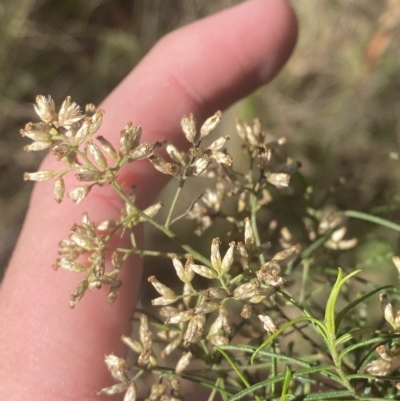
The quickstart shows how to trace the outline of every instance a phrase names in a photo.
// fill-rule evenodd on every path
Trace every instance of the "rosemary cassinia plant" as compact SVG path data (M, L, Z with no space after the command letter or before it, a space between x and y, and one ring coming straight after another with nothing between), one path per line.
M63 202L65 194L76 203L84 201L94 186L110 185L125 203L118 220L92 221L89 212L83 215L82 221L73 225L69 236L59 242L59 257L52 266L81 275L82 279L70 297L70 307L74 308L89 291L106 287L110 305L116 300L121 284L120 271L131 267L125 262L131 254L168 259L176 277L175 285L167 286L152 274L147 280L159 295L152 300L155 312L138 313L134 320L132 336L122 336L121 340L133 353L126 358L109 354L104 360L116 384L99 390L98 394L124 394L124 401L133 401L138 399L172 401L184 400L183 390L179 388L181 378L210 389L208 400L346 400L395 399L397 377L388 375L398 360L397 340L400 329L400 314L396 315L383 290L389 291L391 286L376 288L356 276L358 271L351 271L345 276L336 263L339 254L357 245L357 239L345 239L347 216L372 220L370 216L351 211L340 212L331 206L314 206L309 188L301 184L298 162L284 156L285 138L272 139L263 131L258 120L251 125L236 121L237 132L242 142L241 153L247 164L245 168L236 167L225 148L230 136L220 136L207 146L202 145L221 120L220 112L207 119L198 130L193 115L182 117L181 127L191 149L183 151L166 141L154 143L141 142L141 128L129 123L122 129L118 147L96 134L102 123L103 111L89 103L84 111L68 97L57 112L51 97L37 96L35 109L41 121L27 124L21 133L34 141L25 147L28 152L48 149L65 166L58 171L42 171L26 173L24 179L33 181L54 180L54 199ZM118 172L126 164L146 159L162 174L170 175L180 183L163 222L157 215L163 205L159 202L141 210L135 203L135 189L126 187L118 181ZM179 236L172 227L184 219L192 219L199 239L220 220L226 222L224 232L211 240L209 253L204 254ZM179 246L180 252L166 253L140 247L135 237L135 226L141 223L150 224ZM386 320L392 325L392 330L377 330L364 324L360 318L367 298L379 293ZM185 206L186 212L177 216L177 209L186 181L200 178L210 180L210 186L202 195ZM295 197L301 215L292 224L270 215L290 197ZM114 248L112 238L129 235L130 248ZM358 297L351 296L349 281L354 275L355 284L367 291ZM79 185L66 190L64 176L74 174ZM154 377L152 386L144 389L142 378ZM381 357L371 361L375 347ZM163 148L168 156L160 156ZM343 306L337 311L338 300Z

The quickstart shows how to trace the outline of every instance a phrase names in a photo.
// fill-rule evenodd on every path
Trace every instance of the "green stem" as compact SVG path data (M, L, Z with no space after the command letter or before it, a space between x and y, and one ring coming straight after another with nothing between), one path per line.
M171 253L151 250L140 249L136 248L135 249L127 248L104 248L106 249L115 250L122 253L129 255L130 254L136 254L142 256L161 257L166 258L170 258ZM186 255L182 254L177 254L178 257L182 258Z
M173 232L168 228L158 223L154 219L147 215L135 205L132 201L124 192L117 182L114 181L111 185L118 194L137 214L171 239L178 243L184 250L190 254L196 259L208 267L212 267L210 261L187 244L184 244L182 240Z
M270 377L272 378L277 376L278 372L277 362L277 358L273 357L271 357L271 372ZM275 394L276 389L275 386L275 381L271 382L270 391L271 396L274 396ZM276 352L275 346L275 342L272 342L271 349L272 347L272 352ZM268 396L267 392L265 395Z
M179 198L182 192L186 179L187 178L183 178L179 181L179 185L172 202L167 218L165 223L165 227L168 229L171 223L173 212L175 208Z
M257 224L257 220L256 216L258 209L257 200L257 196L259 188L259 183L256 183L254 187L254 193L253 190L250 194L251 214L251 221L253 229L255 240L256 246L260 246L261 242ZM259 256L260 263L263 264L261 265L265 264L265 258L263 253L262 252ZM253 183L253 179L251 174L249 174L249 180L252 185Z
M339 353L334 344L336 339L334 336L329 336L329 344L328 344L331 356L335 366L336 370L339 375L342 382L342 383L353 396L357 399L359 399L360 398L356 395L354 387L351 385L350 381L347 376L343 370L341 365Z
M214 388L210 394L210 396L209 396L207 401L214 401L214 399L217 393L217 390ZM222 380L222 378L217 378L215 382L215 385L217 388Z
M400 231L400 225L373 215L361 212L350 210L348 210L344 212L344 214L349 217L367 221L389 228L395 231Z

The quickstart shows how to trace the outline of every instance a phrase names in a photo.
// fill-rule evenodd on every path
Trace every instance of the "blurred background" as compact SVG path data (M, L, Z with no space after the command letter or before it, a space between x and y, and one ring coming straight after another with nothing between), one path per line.
M396 0L301 0L291 0L300 21L299 41L293 56L282 72L272 83L236 105L230 113L248 121L257 116L272 135L287 137L290 155L303 163L302 171L318 197L331 196L338 207L365 211L399 222L400 194L399 187L400 75L400 2ZM0 268L6 266L24 218L32 185L22 181L23 171L35 171L44 153L25 153L22 149L26 141L19 134L19 129L33 117L32 103L37 94L51 94L58 105L68 94L81 105L90 102L98 104L131 69L161 36L178 27L240 2L240 0L98 0L73 1L67 0L1 0L0 12ZM356 264L369 266L372 270L390 263L390 257L398 250L399 236L374 227L363 238ZM230 131L234 125L228 116L225 123Z

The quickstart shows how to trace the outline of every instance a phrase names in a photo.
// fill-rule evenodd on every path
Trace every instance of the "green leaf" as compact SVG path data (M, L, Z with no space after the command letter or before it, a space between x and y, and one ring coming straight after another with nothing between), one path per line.
M340 324L345 315L352 309L357 305L375 294L381 291L389 288L393 288L393 286L391 285L386 285L377 288L367 293L353 301L338 313L335 320L336 331L337 331Z
M344 334L335 341L334 344L335 347L348 341L354 338L359 337L366 334L373 334L375 331L375 329L371 327L362 327L364 328L359 328L353 329L349 332Z
M352 345L342 350L340 354L339 355L339 360L341 360L345 355L354 350L361 347L367 346L367 345L379 342L385 341L389 341L391 337L375 337Z
M246 378L243 374L239 366L235 364L235 363L231 357L224 350L217 346L213 347L220 352L229 363L247 388L250 388L250 384ZM258 401L262 401L259 396L258 397L255 393L254 396Z
M338 268L338 274L336 282L333 287L330 295L327 302L325 313L325 322L328 334L334 339L336 333L335 326L335 310L336 302L340 292L341 288L345 282L355 275L361 271L357 270L349 274L343 278L343 273L341 268Z
M281 374L260 382L253 385L237 393L231 397L228 401L236 401L260 389L264 388L270 384L285 380L286 376L286 372L285 374ZM331 378L341 384L340 378L334 373L329 370L335 370L335 366L325 366L323 367L317 367L306 369L302 369L297 371L292 374L292 379L296 378L303 379L305 375L316 373L325 374ZM324 392L319 394L325 394Z
M291 396L292 395L288 394L289 389L291 381L291 371L289 367L287 366L286 366L284 383L283 384L282 392L281 394L280 401L286 401L287 398Z
M321 328L321 332L326 333L326 328L324 324L317 319L309 316L303 316L305 317L300 317L288 322L279 328L276 332L272 334L258 347L254 353L251 358L251 363L253 364L256 357L258 353L270 343L278 336L287 328L300 322L305 321L309 321L315 324Z
M345 390L337 390L335 391L319 392L306 395L302 400L303 401L318 401L316 400L323 401L329 399L339 400L338 396L339 397L352 396L352 395L349 391Z
M362 220L371 222L375 224L383 226L391 229L395 231L399 231L400 233L400 225L397 224L385 219L369 214L361 212L350 210L348 210L344 212L346 216Z
M259 355L264 356L272 357L289 363L297 364L304 367L310 367L314 366L311 363L303 361L299 359L279 353L268 351L262 350L258 352ZM257 348L253 346L247 345L220 345L219 348L226 350L238 351L242 352L251 353L255 352ZM242 369L246 369L243 366Z

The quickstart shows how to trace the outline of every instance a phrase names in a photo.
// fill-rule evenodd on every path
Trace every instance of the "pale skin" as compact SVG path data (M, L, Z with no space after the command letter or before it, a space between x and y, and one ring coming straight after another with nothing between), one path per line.
M118 300L111 306L106 302L107 292L102 290L89 292L73 311L68 308L69 297L80 280L79 275L63 271L54 272L51 267L56 257L58 240L66 238L72 223L81 221L82 213L87 210L92 220L97 222L118 216L122 201L109 189L95 191L78 206L67 199L59 205L52 199L52 182L44 182L35 186L24 226L1 287L0 296L0 400L60 401L114 399L95 395L95 390L114 384L103 362L104 355L112 352L123 357L126 351L120 340L121 334L130 334L130 321L137 299L141 274L140 260L130 260L122 276L124 282ZM181 116L193 112L199 122L219 109L223 109L272 79L278 72L292 52L297 37L297 24L293 11L284 0L252 0L180 29L164 37L141 62L104 101L101 106L107 111L99 134L116 141L121 129L128 120L143 126L143 141L151 142L168 138L178 146L184 146L184 137L179 127ZM120 181L138 186L140 207L148 205L163 185L149 163L144 162L139 164L135 163L121 174ZM57 163L47 157L40 169L58 169Z

